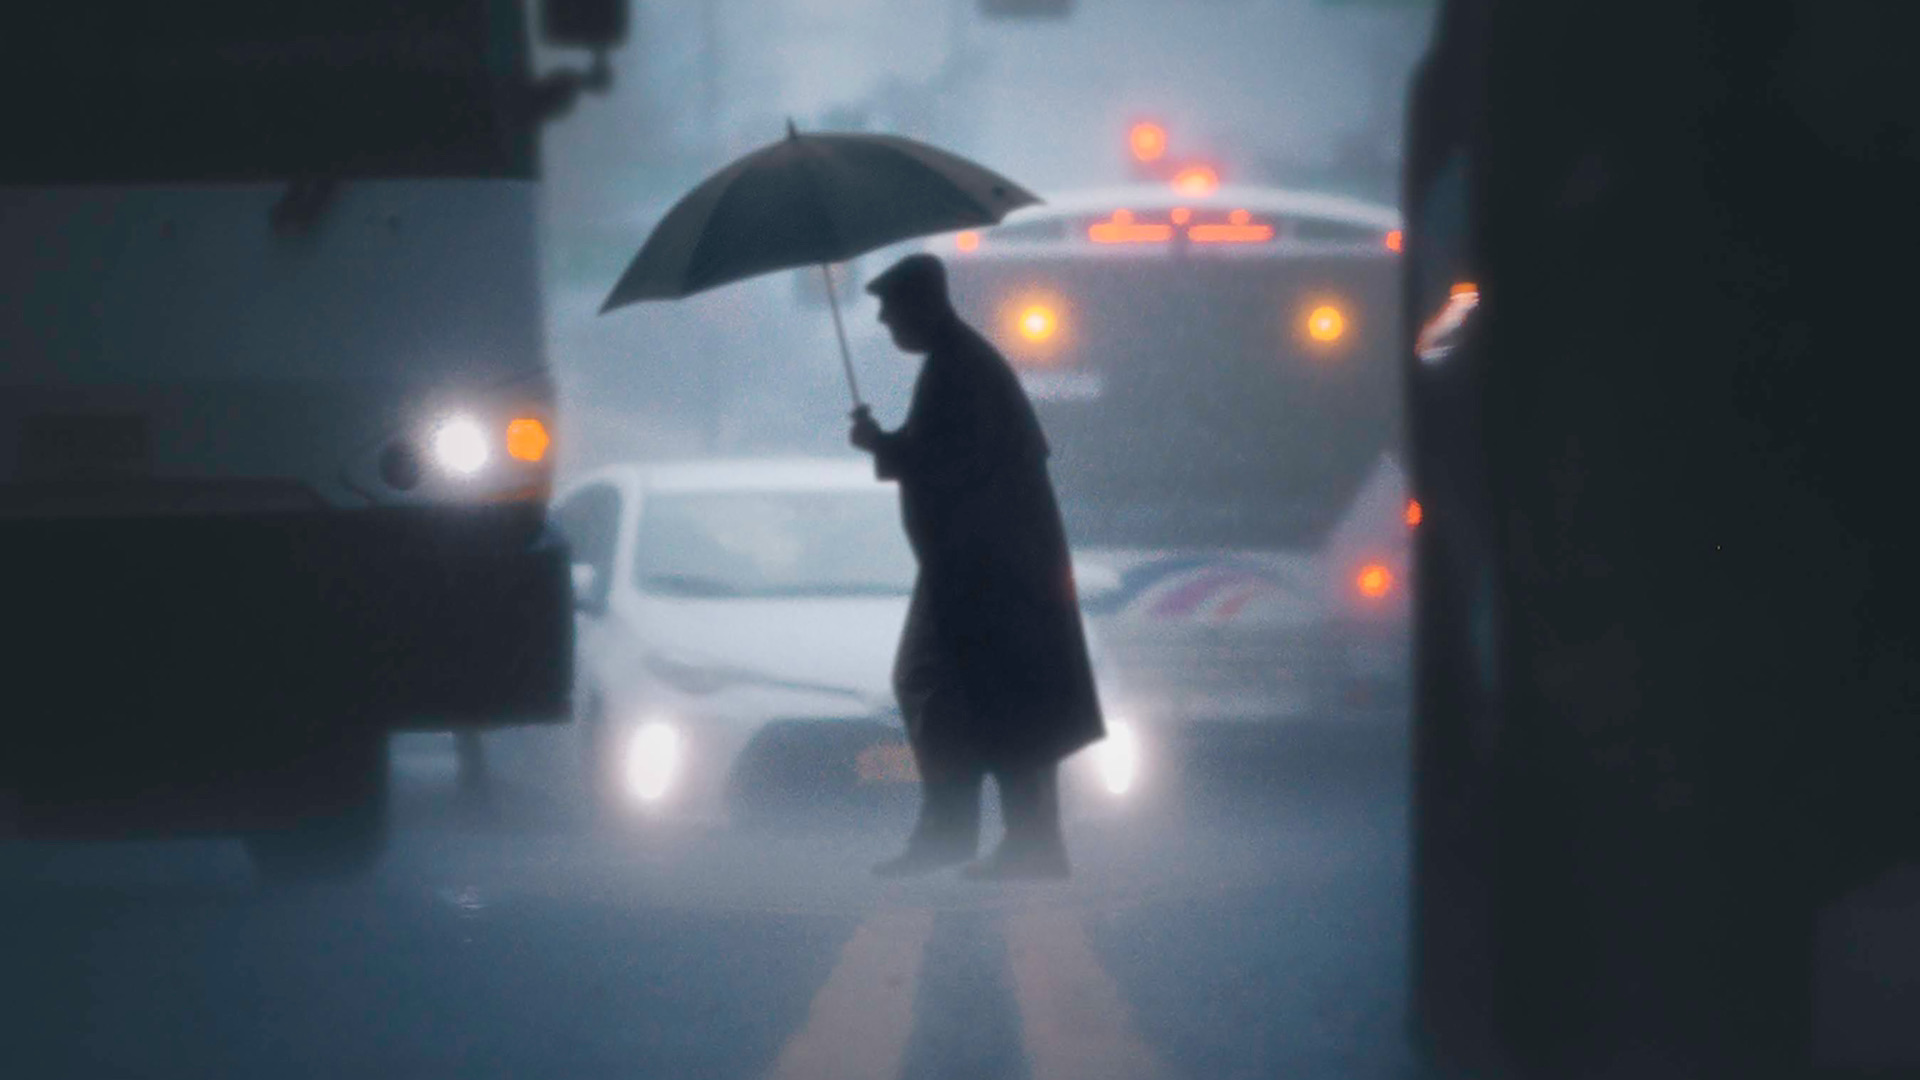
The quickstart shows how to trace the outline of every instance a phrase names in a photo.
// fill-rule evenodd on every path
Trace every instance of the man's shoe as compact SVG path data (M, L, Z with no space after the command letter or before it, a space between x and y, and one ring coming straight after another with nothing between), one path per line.
M1045 848L1012 851L1002 848L987 858L964 867L961 872L966 879L978 881L1062 880L1070 876L1070 865L1064 850Z
M973 856L973 852L956 848L910 847L904 853L875 865L871 870L876 877L887 879L900 878L922 875L969 861Z

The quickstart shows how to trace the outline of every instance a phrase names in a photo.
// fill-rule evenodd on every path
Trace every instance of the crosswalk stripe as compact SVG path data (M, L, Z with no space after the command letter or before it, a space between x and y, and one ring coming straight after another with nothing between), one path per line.
M785 1047L768 1080L898 1080L913 1021L913 1008L920 967L934 916L926 909L890 908L879 911L858 928L841 953L840 960L812 1001L807 1024Z
M1013 984L1023 1024L1032 1080L1166 1080L1172 1073L1137 1034L1117 986L1094 956L1081 922L1071 911L1055 908L1038 908L1009 914L1006 933Z

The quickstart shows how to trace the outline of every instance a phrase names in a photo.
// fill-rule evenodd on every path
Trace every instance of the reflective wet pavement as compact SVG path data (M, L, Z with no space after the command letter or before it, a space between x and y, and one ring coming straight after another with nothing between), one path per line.
M399 770L394 843L376 874L357 884L261 889L236 844L213 842L76 847L14 844L0 849L0 987L0 1055L30 1076L451 1077L1033 1078L1399 1078L1416 1076L1405 1038L1406 797L1404 748L1396 741L1330 770L1278 770L1266 789L1234 803L1232 814L1085 820L1073 828L1077 875L1067 884L991 886L942 877L878 883L865 870L899 841L896 821L751 833L709 828L597 831L533 811L505 785L490 817L463 813L445 776Z

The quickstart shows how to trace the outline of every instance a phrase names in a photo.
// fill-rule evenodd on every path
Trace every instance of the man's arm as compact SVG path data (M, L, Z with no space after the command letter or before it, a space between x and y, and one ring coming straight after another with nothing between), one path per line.
M899 479L901 472L901 459L909 453L906 448L914 445L909 422L893 433L887 432L874 420L868 407L862 404L853 411L849 441L854 447L867 451L874 456L877 478L885 480Z
M978 482L993 470L997 450L998 410L982 406L980 386L951 385L932 389L937 391L914 409L905 423L894 432L886 432L874 423L864 407L855 411L852 443L873 454L878 478L936 487L964 487Z

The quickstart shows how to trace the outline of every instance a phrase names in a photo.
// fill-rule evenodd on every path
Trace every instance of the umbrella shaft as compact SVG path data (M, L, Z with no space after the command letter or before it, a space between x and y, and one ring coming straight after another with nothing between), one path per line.
M854 405L858 408L862 403L850 357L850 353L829 265L821 262L820 267L829 302L843 365L843 369Z

